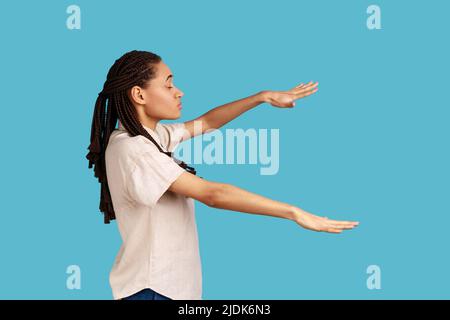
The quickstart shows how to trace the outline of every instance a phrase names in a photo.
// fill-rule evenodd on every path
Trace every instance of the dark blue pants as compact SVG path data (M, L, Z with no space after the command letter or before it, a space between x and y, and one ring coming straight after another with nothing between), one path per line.
M124 298L121 300L173 300L169 298L160 294L153 290L149 288L146 288L130 296Z

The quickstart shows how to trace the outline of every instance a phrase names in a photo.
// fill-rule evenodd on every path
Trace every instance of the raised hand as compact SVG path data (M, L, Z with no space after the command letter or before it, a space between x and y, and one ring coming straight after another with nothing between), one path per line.
M318 91L318 82L313 83L312 81L306 84L302 83L295 87L289 90L285 91L264 91L265 102L270 104L275 107L286 108L291 108L295 106L295 100L306 97Z

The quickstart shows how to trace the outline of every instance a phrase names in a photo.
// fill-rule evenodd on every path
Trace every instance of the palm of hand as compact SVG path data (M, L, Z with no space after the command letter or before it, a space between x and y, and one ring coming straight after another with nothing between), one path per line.
M317 85L318 87L318 82L314 83L310 82L306 84L301 84L289 90L285 91L268 91L268 103L275 107L286 108L291 108L295 106L295 100L308 96L318 91Z

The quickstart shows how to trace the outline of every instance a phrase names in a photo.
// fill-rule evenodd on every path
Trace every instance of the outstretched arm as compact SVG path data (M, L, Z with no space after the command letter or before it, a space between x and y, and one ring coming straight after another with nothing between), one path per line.
M195 199L213 208L224 209L262 215L268 215L292 220L304 228L315 231L321 231L333 233L340 233L345 229L352 229L358 225L358 222L332 220L325 217L320 217L307 212L295 206L258 195L239 188L230 184L220 183L209 181L198 177L185 171L169 188L170 191Z
M193 120L185 122L185 126L189 133L191 138L198 135L203 134L208 130L217 129L234 119L243 113L251 109L264 102L265 97L263 91L253 95L236 101L225 104L210 110L201 116Z
M286 108L292 108L295 104L295 100L305 97L317 91L317 83L311 82L307 84L301 84L287 91L272 91L266 90L245 98L225 104L210 110L201 116L193 120L185 122L185 126L189 133L191 138L204 133L208 130L217 129L234 119L243 113L257 106L262 103L268 103L275 107Z

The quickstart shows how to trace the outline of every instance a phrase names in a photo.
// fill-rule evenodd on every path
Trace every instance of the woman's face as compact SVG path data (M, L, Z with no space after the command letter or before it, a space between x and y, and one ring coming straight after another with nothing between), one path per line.
M181 112L181 97L185 94L175 86L173 82L173 76L169 67L162 61L154 65L155 71L155 78L153 78L145 89L135 86L129 92L131 100L133 101L141 121L145 123L148 121L167 119L179 119Z

